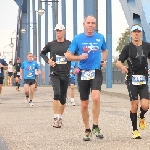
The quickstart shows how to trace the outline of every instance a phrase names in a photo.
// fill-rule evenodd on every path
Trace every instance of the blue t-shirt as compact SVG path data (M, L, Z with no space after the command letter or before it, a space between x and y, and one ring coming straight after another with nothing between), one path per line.
M0 63L5 66L9 66L8 65L5 60L0 58ZM4 77L4 71L3 67L1 68L0 69L0 77Z
M81 34L75 36L71 44L68 49L71 53L81 55L83 53L88 53L88 58L84 60L80 60L79 63L79 67L80 69L89 70L99 69L101 66L100 67L101 57L101 51L105 50L107 49L105 40L103 35L99 33L95 32L93 36L86 36L85 33L81 33Z
M75 80L75 74L72 72L74 72L74 68L77 68L77 62L75 61L71 61L70 76L70 78L74 78Z
M21 66L21 70L22 68L24 71L23 75L24 79L35 79L35 69L39 69L39 67L37 63L38 62L32 61L30 62L27 60L23 62Z

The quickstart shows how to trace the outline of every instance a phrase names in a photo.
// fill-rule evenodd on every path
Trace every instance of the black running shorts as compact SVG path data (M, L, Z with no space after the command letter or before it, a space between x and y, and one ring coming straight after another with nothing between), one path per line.
M148 89L149 89L147 84L139 85L133 85L132 82L128 82L127 84L127 88L129 93L130 101L134 100L138 100L138 94L140 96L140 100L144 98L147 99L149 99L149 94Z
M32 85L35 84L35 79L24 79L24 84Z
M0 77L0 83L2 86L4 78L4 77Z
M62 105L64 105L66 102L66 95L69 82L69 75L50 75L50 80L53 88L54 94L54 100L59 100Z
M81 71L79 72L78 77L78 84L80 96L80 98L82 101L87 100L89 100L90 90L92 91L93 90L97 90L101 91L101 87L103 78L102 75L102 71L98 69L96 70L95 71L95 78L90 80L81 80Z

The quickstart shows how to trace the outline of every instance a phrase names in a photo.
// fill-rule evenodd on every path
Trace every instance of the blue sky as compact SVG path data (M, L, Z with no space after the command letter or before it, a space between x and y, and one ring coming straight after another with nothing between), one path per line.
M1 3L0 8L0 21L1 19L0 26L0 40L1 42L0 47L0 51L11 52L12 50L9 46L5 46L9 44L10 44L11 38L15 38L16 34L15 29L16 31L17 23L18 7L14 1L15 0L5 0ZM112 44L113 42L112 48L112 52L113 56L118 55L116 51L115 50L117 46L118 39L128 26L127 22L125 18L124 13L121 7L119 0L112 0L112 23L113 35ZM106 17L105 0L99 0L99 25L98 27L100 32L105 35L106 33ZM72 1L74 0L66 0L67 2L66 11L67 17L67 26L66 24L67 32L66 37L71 41L73 37L72 32L73 23L72 22ZM77 0L78 6L78 33L83 32L83 25L82 27L83 19L83 0ZM53 40L52 37L53 28L51 24L51 20L49 20L49 41ZM44 14L42 17L42 28L43 28L42 32L44 32ZM43 35L42 39L42 43L41 44L43 48L45 44L44 38L44 35L42 34ZM50 16L52 14L52 10L49 5L49 12ZM61 24L61 17L59 17L59 21ZM60 9L61 0L60 0L59 7ZM14 44L15 43L15 39L13 39ZM8 58L12 56L7 56ZM31 48L32 50L32 46L31 44ZM36 6L37 8L37 3ZM60 11L59 14L61 13ZM32 36L31 39L32 41Z

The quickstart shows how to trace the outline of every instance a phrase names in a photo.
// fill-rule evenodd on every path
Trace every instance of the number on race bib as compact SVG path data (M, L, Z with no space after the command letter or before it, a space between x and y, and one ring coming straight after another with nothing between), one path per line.
M145 76L141 75L132 75L132 84L135 85L139 85L146 84L146 80Z
M56 64L66 64L67 62L67 60L65 56L62 56L56 55Z
M87 71L86 70L82 70L81 76L81 80L90 80L95 78L95 70L91 70Z

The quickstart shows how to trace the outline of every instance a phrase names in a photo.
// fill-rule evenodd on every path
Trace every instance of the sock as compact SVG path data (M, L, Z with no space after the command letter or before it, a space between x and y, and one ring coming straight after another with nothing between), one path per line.
M18 90L20 86L20 85L19 83L18 86Z
M18 82L16 82L16 88L18 86Z
M54 114L54 118L57 118L57 114Z
M60 119L61 118L61 114L57 114L57 118Z
M29 97L29 95L26 95L26 99L30 98Z
M74 102L74 98L71 98L71 102Z
M31 100L28 102L31 103L33 101Z
M56 118L60 119L61 118L61 114L54 114L54 118Z
M97 128L98 126L99 125L94 125L93 123L93 129Z
M148 110L146 110L146 111L141 108L143 107L140 107L140 112L141 110L140 117L142 119L143 119L145 114Z
M86 129L85 132L91 132L91 129Z
M132 123L133 131L137 130L137 113L132 113L130 110L130 118Z

